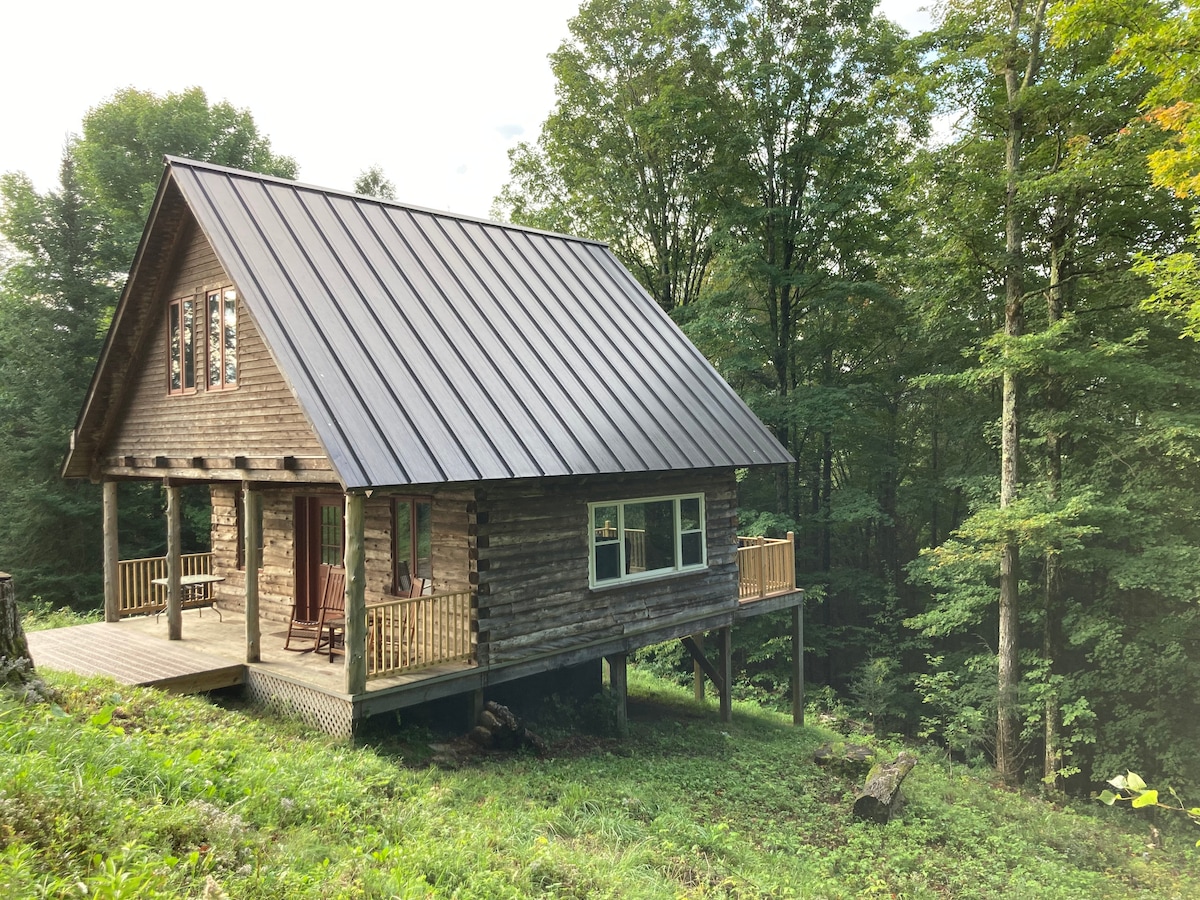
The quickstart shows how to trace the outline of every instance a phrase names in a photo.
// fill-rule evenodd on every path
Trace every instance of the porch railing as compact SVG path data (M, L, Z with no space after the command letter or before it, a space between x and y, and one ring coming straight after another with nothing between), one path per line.
M164 586L152 584L152 580L167 577L166 556L118 561L117 572L118 583L119 615L123 617L159 612L166 607L167 591ZM201 553L185 554L181 556L181 576L212 574L212 552ZM211 585L203 585L193 589L195 593L193 599L197 602L211 602Z
M469 661L474 654L472 619L472 591L458 591L411 598L399 598L367 603L368 641L367 678L397 674L445 662Z
M794 544L794 534L789 531L786 539L770 539L762 537L738 537L739 600L750 600L796 590Z

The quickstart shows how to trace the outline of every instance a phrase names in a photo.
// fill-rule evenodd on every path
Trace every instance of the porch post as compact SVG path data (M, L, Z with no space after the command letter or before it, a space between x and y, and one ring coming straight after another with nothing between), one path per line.
M367 639L365 593L365 558L364 535L365 528L364 497L361 493L346 493L345 498L345 513L346 545L344 562L346 571L345 602L345 692L351 694L364 693L366 686L366 647Z
M606 657L609 671L609 679L611 692L616 703L616 724L618 736L624 737L628 735L627 688L627 653L615 653Z
M725 626L718 631L719 638L720 670L723 682L720 686L720 719L724 722L730 722L732 718L731 693L732 683L732 665L731 626Z
M243 556L245 567L245 624L246 662L252 663L261 661L261 638L258 596L258 575L261 562L259 549L261 541L261 519L259 513L261 506L261 495L247 483L243 487L243 537L244 541Z
M167 502L167 553L166 562L168 585L167 609L168 635L170 640L180 640L182 623L181 592L181 494L179 486L166 480L164 484Z
M804 696L805 692L804 677L804 636L803 599L801 602L792 608L792 632L791 637L793 653L792 658L792 713L794 725L800 726L804 725Z
M118 530L118 494L116 481L109 479L103 482L103 567L104 589L104 616L106 622L118 622L120 618L120 589L118 567L119 553Z

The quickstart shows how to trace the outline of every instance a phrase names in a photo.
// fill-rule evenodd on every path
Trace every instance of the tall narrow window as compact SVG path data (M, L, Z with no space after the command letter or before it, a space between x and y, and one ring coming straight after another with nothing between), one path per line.
M392 542L393 592L402 595L407 594L411 586L411 578L418 577L430 581L432 577L432 504L430 500L417 498L392 498Z
M237 350L237 332L236 291L231 287L207 293L208 357L208 385L211 390L235 387L238 379Z
M168 312L168 339L169 393L175 394L189 392L195 389L194 312L194 302L192 298L182 298L170 302Z

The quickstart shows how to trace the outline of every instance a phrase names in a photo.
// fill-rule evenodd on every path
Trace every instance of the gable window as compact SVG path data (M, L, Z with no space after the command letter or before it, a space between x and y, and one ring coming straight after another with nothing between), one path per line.
M168 308L169 394L179 394L193 391L195 387L194 310L194 299L189 297L171 301Z
M236 387L238 376L236 290L230 286L222 289L208 292L206 296L207 346L207 382L209 390L215 390Z
M427 585L432 579L431 549L432 539L432 503L430 499L414 498L392 498L392 543L393 593L404 596L410 592L413 577L425 578Z
M707 565L703 494L589 503L590 532L591 536L589 562L590 585L594 587L702 568Z

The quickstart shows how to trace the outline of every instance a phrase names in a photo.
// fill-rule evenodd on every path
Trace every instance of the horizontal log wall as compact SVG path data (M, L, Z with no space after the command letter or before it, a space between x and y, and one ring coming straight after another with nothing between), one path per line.
M168 288L157 300L141 359L134 362L130 377L134 380L120 424L101 454L109 459L122 457L184 459L197 457L228 460L237 456L278 458L286 455L307 459L325 456L308 422L264 344L240 297L238 303L237 345L238 353L238 386L230 390L206 390L207 328L202 310L205 290L231 285L205 237L193 227ZM167 303L179 297L194 297L198 301L194 342L198 372L195 392L181 395L168 395Z
M259 577L260 618L266 632L287 626L293 609L295 589L295 504L297 496L313 494L310 488L259 488L263 501L263 565ZM434 585L437 592L466 590L471 584L468 545L468 505L473 502L474 492L445 490L433 495L432 545ZM227 580L214 586L221 608L244 612L245 572L237 567L237 484L220 483L211 485L211 541L214 572ZM376 601L391 597L391 516L390 497L377 492L365 502L365 552L367 601Z
M732 470L601 478L540 480L491 485L477 491L476 502L479 597L479 662L498 663L565 649L596 640L680 623L680 634L687 633L686 620L709 611L732 610L737 604L738 586L736 560L736 483ZM704 492L705 501L708 566L704 571L597 589L588 588L588 502Z

